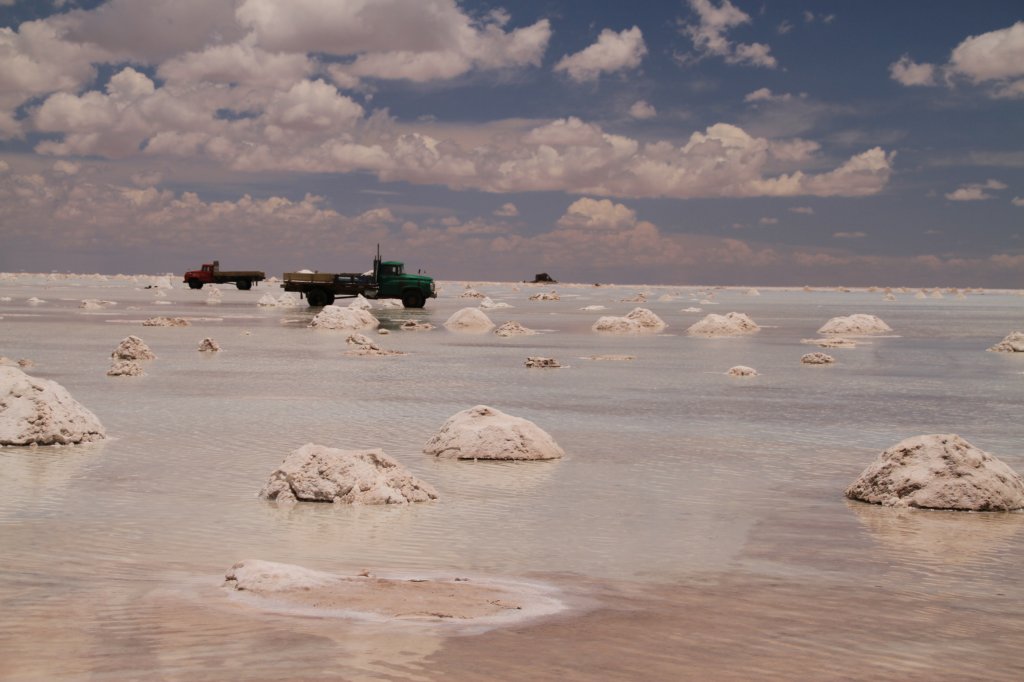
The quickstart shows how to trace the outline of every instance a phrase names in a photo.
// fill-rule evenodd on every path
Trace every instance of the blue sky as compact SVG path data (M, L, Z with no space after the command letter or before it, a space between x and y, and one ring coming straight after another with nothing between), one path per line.
M432 0L112 0L99 2L0 0L0 270L179 272L216 257L226 266L281 272L301 267L345 271L361 268L379 242L387 255L446 279L525 279L542 270L573 281L790 285L1023 286L1024 282L1024 11L1019 2L830 2L690 0L636 3L547 0L511 3Z

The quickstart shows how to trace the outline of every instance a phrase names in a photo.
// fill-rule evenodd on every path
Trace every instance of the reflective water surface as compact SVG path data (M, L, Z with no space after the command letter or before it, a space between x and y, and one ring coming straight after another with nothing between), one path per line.
M984 350L1024 324L1024 297L1005 291L921 299L904 292L888 303L879 292L717 289L476 284L474 288L514 307L486 312L497 325L512 319L543 334L514 338L452 333L440 326L452 312L479 302L460 298L462 283L451 283L423 310L374 310L389 333L378 342L408 354L382 358L345 356L345 333L308 329L313 310L257 307L268 285L244 293L225 287L220 304L207 304L208 292L174 288L161 297L135 281L20 277L1 281L0 355L34 360L30 374L58 381L102 420L110 438L74 448L0 448L4 493L0 498L0 677L7 679L598 679L769 678L1022 679L1024 514L966 514L887 509L846 501L841 492L881 450L912 434L957 433L1024 472L1024 358ZM364 569L463 572L542 581L557 588L570 609L552 618L473 635L251 612L228 600L220 586L226 568L249 557L351 574ZM306 504L282 510L254 496L285 455L308 441L343 448L381 447L441 492L437 503L385 508ZM479 403L537 422L569 453L562 461L515 463L433 461L420 448L449 416ZM857 312L880 315L895 331L891 337L865 339L857 348L829 350L838 364L811 368L798 361L825 320ZM670 325L661 335L602 336L589 329L600 315L626 313L639 304L652 310ZM746 312L764 329L750 338L690 339L684 329L707 313ZM157 355L140 378L107 378L110 351L128 334L141 336ZM141 321L158 314L189 317L188 328L141 327ZM522 361L535 354L559 359L563 370L525 369ZM734 379L724 373L737 363L755 367L759 377ZM219 354L197 353L198 342L209 335L224 348ZM399 331L407 319L431 321L433 332ZM118 302L102 311L78 307L88 297ZM561 301L528 301L529 294L553 288ZM598 354L633 354L628 362L586 359ZM646 304L621 300L645 291Z

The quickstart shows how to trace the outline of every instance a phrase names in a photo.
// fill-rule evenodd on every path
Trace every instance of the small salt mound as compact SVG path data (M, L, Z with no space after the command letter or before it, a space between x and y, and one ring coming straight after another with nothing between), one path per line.
M637 307L624 317L608 316L602 316L592 327L593 331L600 332L623 333L657 333L666 328L667 324L659 317L648 309Z
M350 304L349 302L348 308L355 309L367 310L371 310L373 306L365 297L360 294L355 297L355 298Z
M596 311L605 310L607 306L601 305L589 305L580 309L586 311Z
M289 454L275 471L258 496L279 502L310 501L369 504L402 504L437 499L437 493L431 486L415 478L410 472L380 449L360 450L341 450L312 443L308 443Z
M145 374L141 365L135 360L116 359L112 363L106 374L109 376L142 376Z
M483 333L488 331L495 326L485 313L476 308L464 308L451 315L443 325L451 331L474 333Z
M407 320L400 325L400 329L404 331L428 331L434 329L434 325L428 322L422 322L414 320Z
M538 333L534 330L522 326L519 322L514 321L508 321L496 329L494 333L499 336L505 337L523 335L533 335Z
M853 348L857 346L857 342L849 339L835 337L837 338L807 339L802 339L800 342L804 344L817 345L824 348Z
M46 303L46 301L42 299L40 299L36 297L32 297L28 299L27 298L27 303L31 304L32 305L37 305L41 304Z
M156 317L145 320L142 324L144 326L157 327L185 327L190 326L190 322L183 318L161 317Z
M647 302L647 295L641 292L633 296L620 299L620 302Z
M356 308L346 308L333 305L324 307L312 320L309 326L312 328L334 330L346 330L350 331L375 328L379 326L379 321L368 311Z
M854 314L849 316L832 318L819 329L817 333L828 334L838 334L861 335L881 334L893 331L889 325L876 316L867 314Z
M503 302L497 302L493 301L490 297L486 297L480 301L479 307L482 309L494 309L511 308L510 304Z
M543 292L532 295L529 298L529 300L534 301L556 301L560 300L560 295L553 291L551 292Z
M758 376L758 372L753 368L746 366L734 366L728 370L727 375L737 377Z
M199 345L198 351L203 352L219 352L221 349L219 345L216 341L211 338L207 337L202 340Z
M561 368L560 364L556 359L536 356L537 357L528 357L524 363L527 368Z
M702 309L697 307L689 307L682 310L681 311L681 312L692 313L697 313L702 312Z
M1006 511L1024 508L1024 479L996 457L975 447L955 434L913 436L884 451L845 492L848 498L889 506L905 506L921 508L978 511Z
M156 359L155 355L144 341L140 338L134 335L130 335L121 341L111 354L111 358L118 360L149 360Z
M508 415L496 409L481 404L453 415L425 445L423 452L447 459L535 460L562 458L565 452L554 441L550 435L528 420Z
M400 351L382 349L378 344L365 335L356 333L348 336L346 340L347 344L355 348L346 352L346 355L375 356L379 356L400 355L405 354Z
M474 289L468 289L462 293L459 297L462 298L467 298L482 299L486 298L486 295Z
M1024 332L1020 331L1014 331L1009 334L999 343L987 349L988 351L997 352L1024 352Z
M801 357L801 363L811 365L823 365L835 363L835 359L831 356L821 352L807 353Z
M270 307L293 308L302 306L301 300L293 294L289 293L285 293L276 298L270 294L265 294L257 301L257 305L261 307Z
M79 308L89 310L95 310L104 309L118 304L116 302L96 299L85 299L81 301Z
M919 291L915 294L915 298L919 299L923 299L927 298L927 294L923 291Z
M758 289L754 288L750 288L746 293L746 295L751 296L760 296L761 294Z
M743 313L731 312L725 315L709 314L699 321L690 326L686 331L690 335L712 337L735 336L758 332L760 328L753 320Z
M884 295L883 300L884 300L888 302L896 301L896 299L895 295L891 293L888 293Z
M104 429L95 415L73 399L65 388L53 381L31 377L16 367L0 366L0 445L64 445L99 440L105 437Z

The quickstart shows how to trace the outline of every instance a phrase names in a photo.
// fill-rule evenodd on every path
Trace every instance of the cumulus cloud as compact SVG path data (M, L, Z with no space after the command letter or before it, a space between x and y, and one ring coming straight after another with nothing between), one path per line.
M779 220L777 218L769 217L763 217L759 219L759 224L766 225L774 225L779 223Z
M770 53L770 47L762 43L734 44L726 35L731 29L751 22L750 16L735 6L728 0L722 0L720 5L715 5L713 0L689 0L689 5L698 18L698 24L682 24L681 31L691 39L697 54L697 59L712 56L723 58L727 63L773 68L777 67L777 61Z
M952 201L980 201L992 199L994 197L987 190L993 190L997 191L1006 189L1007 185L997 180L990 179L983 183L977 183L964 185L951 192L944 194L945 198Z
M792 100L792 95L787 93L778 95L773 94L769 88L761 88L745 95L744 101L748 103L763 102L785 102Z
M814 209L811 207L792 207L788 210L794 213L801 214L810 215L814 214Z
M636 224L636 212L622 204L618 204L606 199L597 200L584 197L571 204L564 215L558 220L558 225L565 228L569 227L602 230L612 230L631 227Z
M515 217L519 215L518 207L513 203L509 202L504 204L493 212L494 216L505 217Z
M833 238L840 239L859 239L863 238L867 236L865 232L859 231L841 231L833 233Z
M657 114L655 107L644 100L639 100L632 104L629 110L629 114L633 119L644 120L654 118Z
M1012 205L1020 207L1024 207L1024 197L1014 197L1011 201Z
M936 74L937 70L934 65L925 63L919 64L912 61L909 56L905 55L890 65L890 77L905 86L931 86L936 84Z
M609 29L602 30L596 42L578 53L564 56L554 67L555 72L564 72L573 80L579 83L596 80L604 73L612 73L638 67L647 51L640 29L635 26L617 33Z

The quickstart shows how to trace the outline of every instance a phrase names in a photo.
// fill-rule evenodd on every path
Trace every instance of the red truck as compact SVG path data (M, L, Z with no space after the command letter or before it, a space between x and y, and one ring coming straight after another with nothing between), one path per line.
M201 269L185 272L183 281L188 284L191 289L201 289L204 284L223 283L233 282L239 290L250 290L252 285L265 279L265 273L261 271L221 271L219 265L219 261L215 260L211 263L203 264Z

